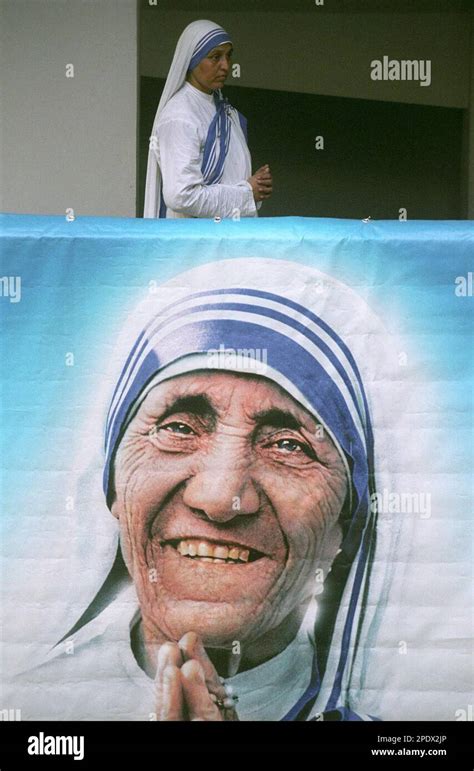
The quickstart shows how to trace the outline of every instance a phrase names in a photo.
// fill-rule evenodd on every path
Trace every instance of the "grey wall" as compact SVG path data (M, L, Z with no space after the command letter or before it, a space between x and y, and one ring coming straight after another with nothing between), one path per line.
M136 212L137 102L137 0L2 0L0 8L2 33L1 77L3 96L1 134L1 186L0 211L23 213L63 213L71 206L78 215L110 215L134 217ZM74 66L74 78L65 78L66 66L71 62Z

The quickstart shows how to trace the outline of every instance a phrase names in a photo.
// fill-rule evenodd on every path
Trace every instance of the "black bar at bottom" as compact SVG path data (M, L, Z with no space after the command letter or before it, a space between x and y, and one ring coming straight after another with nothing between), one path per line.
M473 769L472 723L466 722L308 722L286 723L230 722L226 723L186 722L7 722L0 722L0 771L13 771L18 768L67 768L72 762L74 768L101 768L116 760L125 765L150 761L158 762L163 751L176 754L204 752L209 754L222 753L219 761L224 762L235 752L313 752L315 764L324 756L343 762L368 762L396 764L396 760L417 760L420 768L429 767L434 762L455 768L460 771Z

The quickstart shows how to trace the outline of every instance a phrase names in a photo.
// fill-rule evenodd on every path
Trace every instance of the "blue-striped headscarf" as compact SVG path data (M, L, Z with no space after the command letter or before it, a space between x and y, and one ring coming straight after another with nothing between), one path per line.
M216 25L213 29L203 35L196 45L192 54L189 64L188 70L193 70L207 55L213 49L223 44L232 42L227 32L221 27Z
M337 706L349 650L352 627L372 545L373 516L369 500L374 488L374 443L368 402L359 367L344 336L319 311L316 284L310 306L297 300L295 292L275 291L275 286L284 286L285 278L274 281L270 289L265 286L265 275L274 270L280 276L285 265L290 266L286 284L294 283L296 266L272 260L234 260L226 262L227 268L218 262L180 276L181 288L194 276L194 283L174 297L171 288L168 302L159 308L139 334L131 348L115 388L106 421L104 488L109 504L113 491L113 461L115 452L129 422L150 389L169 376L206 367L208 353L222 348L245 351L258 349L266 351L266 377L275 382L316 416L332 438L345 465L350 487L349 510L345 516L343 544L330 575L345 583L350 569L355 572L342 637L340 657L327 707L331 711ZM317 695L321 683L316 659L311 680L306 692L284 719L293 720ZM302 292L307 295L317 271L301 267ZM261 289L255 278L255 267L261 266ZM252 280L246 283L246 266L252 266ZM230 271L241 279L230 284ZM225 270L228 279L219 280Z

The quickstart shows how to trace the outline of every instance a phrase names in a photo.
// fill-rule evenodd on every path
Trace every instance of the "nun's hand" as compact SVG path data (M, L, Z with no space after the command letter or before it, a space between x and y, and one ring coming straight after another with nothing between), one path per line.
M193 633L189 633L180 640L179 644L169 642L162 645L158 654L157 669L155 680L157 700L157 721L220 721L237 719L234 709L219 708L217 701L223 702L227 695L223 686L198 637Z
M252 176L247 180L251 184L255 202L262 201L270 197L273 191L273 186L272 175L269 166L265 165L258 169L253 176Z
M189 632L182 637L178 644L183 656L185 663L182 669L186 668L186 664L193 661L198 662L202 670L204 677L206 689L209 694L213 704L219 703L224 705L219 711L221 715L221 719L228 721L237 721L238 717L234 707L233 701L229 696L214 666L211 661L199 636L193 632Z

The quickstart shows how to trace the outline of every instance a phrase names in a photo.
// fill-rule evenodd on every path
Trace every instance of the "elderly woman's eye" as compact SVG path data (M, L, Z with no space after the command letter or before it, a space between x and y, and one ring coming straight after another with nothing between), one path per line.
M314 457L314 454L311 450L308 445L291 438L283 438L274 442L274 445L283 450L289 453L294 453L300 451L306 454L311 457Z
M169 423L162 426L158 426L158 430L163 430L168 431L172 433L175 433L187 435L194 433L192 429L186 424L181 422L174 421L174 422Z
M174 423L169 423L165 426L160 427L165 431L171 431L175 434L194 434L194 431L185 423L172 422Z

